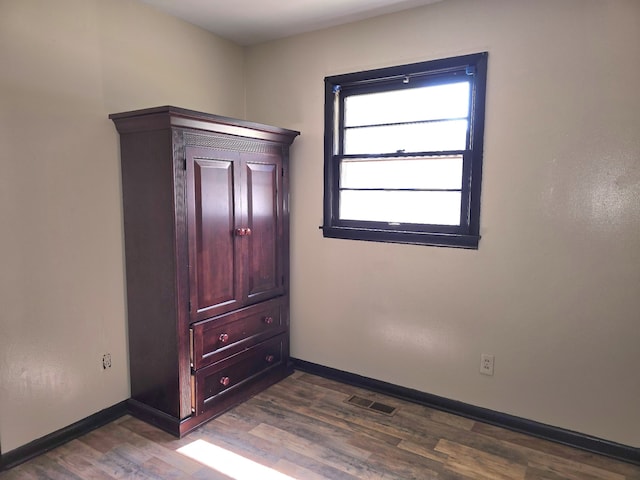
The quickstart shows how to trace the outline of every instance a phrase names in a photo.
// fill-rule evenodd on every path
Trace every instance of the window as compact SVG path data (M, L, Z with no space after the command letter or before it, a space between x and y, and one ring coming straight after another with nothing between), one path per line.
M471 55L341 75L325 77L325 187L323 232L325 237L472 248L478 248L484 110L487 52Z

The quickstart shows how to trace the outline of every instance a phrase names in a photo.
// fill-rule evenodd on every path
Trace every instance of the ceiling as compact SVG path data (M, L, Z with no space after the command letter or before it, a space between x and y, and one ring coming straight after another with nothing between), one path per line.
M443 0L231 0L139 0L144 3L191 23L197 25L243 46L253 45L267 41L338 25L438 2Z

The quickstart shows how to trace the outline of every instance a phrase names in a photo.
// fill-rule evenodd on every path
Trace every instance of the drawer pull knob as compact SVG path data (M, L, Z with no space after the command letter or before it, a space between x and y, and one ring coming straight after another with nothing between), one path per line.
M268 325L274 324L273 323L273 317L269 316L268 316L264 318L264 323Z
M221 333L219 337L219 341L222 343L226 343L229 339L229 337L227 333Z
M227 387L230 383L230 378L226 376L225 376L220 379L220 384L225 387Z
M268 355L266 355L265 360L267 363L273 363L274 359L275 361L275 356L270 354Z

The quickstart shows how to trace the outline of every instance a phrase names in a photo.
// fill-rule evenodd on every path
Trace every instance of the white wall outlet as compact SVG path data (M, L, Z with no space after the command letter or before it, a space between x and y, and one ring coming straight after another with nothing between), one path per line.
M107 353L103 355L102 361L102 365L103 369L111 368L111 357L110 353Z
M480 373L486 375L490 375L490 376L494 374L494 364L495 356L490 354L481 354Z

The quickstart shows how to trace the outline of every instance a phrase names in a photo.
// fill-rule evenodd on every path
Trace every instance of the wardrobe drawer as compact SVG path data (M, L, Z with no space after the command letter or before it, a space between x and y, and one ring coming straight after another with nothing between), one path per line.
M259 344L243 352L233 356L223 361L209 366L197 371L192 374L192 384L193 394L192 399L194 411L198 415L216 406L222 398L231 395L240 390L245 386L250 386L255 378L271 369L282 365L287 356L288 348L287 335L283 334Z
M196 370L224 359L231 355L235 354L285 330L287 325L286 314L283 299L274 299L227 314L215 317L193 324L190 329L191 341L191 367Z

